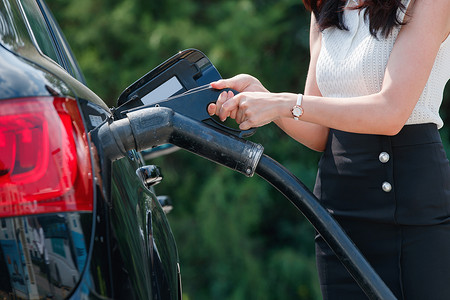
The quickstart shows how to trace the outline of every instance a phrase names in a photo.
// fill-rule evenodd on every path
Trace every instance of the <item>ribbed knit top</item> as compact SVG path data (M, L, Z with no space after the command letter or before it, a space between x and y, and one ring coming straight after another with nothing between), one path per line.
M401 27L395 27L387 38L381 37L375 38L370 33L368 24L364 17L364 10L344 9L344 21L349 31L335 28L328 28L323 31L321 47L316 69L317 84L323 96L332 97L353 97L367 95L380 92L387 63ZM450 36L441 45L427 83L415 107L406 124L436 123L439 129L443 126L443 122L439 115L439 108L442 102L444 86L450 78ZM404 19L404 13L399 11L400 20ZM404 0L403 2L407 7L410 0ZM352 5L353 0L349 0L348 5Z

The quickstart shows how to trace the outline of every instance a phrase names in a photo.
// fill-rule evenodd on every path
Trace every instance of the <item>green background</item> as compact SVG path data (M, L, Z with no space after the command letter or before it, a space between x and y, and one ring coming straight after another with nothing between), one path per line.
M181 0L95 0L47 0L48 4L61 26L80 64L90 88L106 101L109 106L114 106L119 95L127 86L180 50L194 48L201 50L211 59L224 78L241 73L248 73L257 77L272 92L303 92L309 58L308 42L310 15L299 0L231 0L227 1ZM320 299L314 256L314 229L286 199L259 177L248 178L181 150L167 156L148 162L161 166L165 179L156 188L157 193L170 195L174 203L174 209L168 216L177 241L181 264L184 299L206 300L213 299ZM308 187L312 188L320 155L293 141L274 125L266 125L250 139L265 146L265 153L282 163L302 180ZM450 104L448 86L442 108L442 117L446 116ZM441 132L446 148L450 150L448 129L444 127Z

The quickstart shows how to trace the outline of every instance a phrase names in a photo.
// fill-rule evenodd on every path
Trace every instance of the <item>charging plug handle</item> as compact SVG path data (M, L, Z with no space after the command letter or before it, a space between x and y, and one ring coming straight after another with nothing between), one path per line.
M168 143L172 144L239 172L249 177L253 176L263 152L263 146L230 134L225 134L203 123L184 116L169 108L161 107L152 107L138 110L127 113L126 118L104 123L98 130L98 135L103 152L113 161L125 156L127 151L134 149L140 151Z

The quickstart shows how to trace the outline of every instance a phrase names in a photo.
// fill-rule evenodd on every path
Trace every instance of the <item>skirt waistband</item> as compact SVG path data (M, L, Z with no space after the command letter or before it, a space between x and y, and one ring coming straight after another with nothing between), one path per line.
M441 143L441 138L436 124L432 123L423 124L405 125L400 132L396 135L390 137L392 146L407 146L420 144L435 143Z
M327 148L336 154L343 153L359 153L367 151L376 151L381 150L387 147L396 147L409 146L434 143L442 143L436 124L432 123L423 124L405 125L399 133L393 136L368 134L351 133L333 129L330 129L329 138Z

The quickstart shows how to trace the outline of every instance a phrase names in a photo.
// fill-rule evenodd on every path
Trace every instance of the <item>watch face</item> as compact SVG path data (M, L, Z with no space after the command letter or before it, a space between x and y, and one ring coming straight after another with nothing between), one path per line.
M292 110L292 114L296 117L300 117L303 113L303 109L299 106L295 106Z

